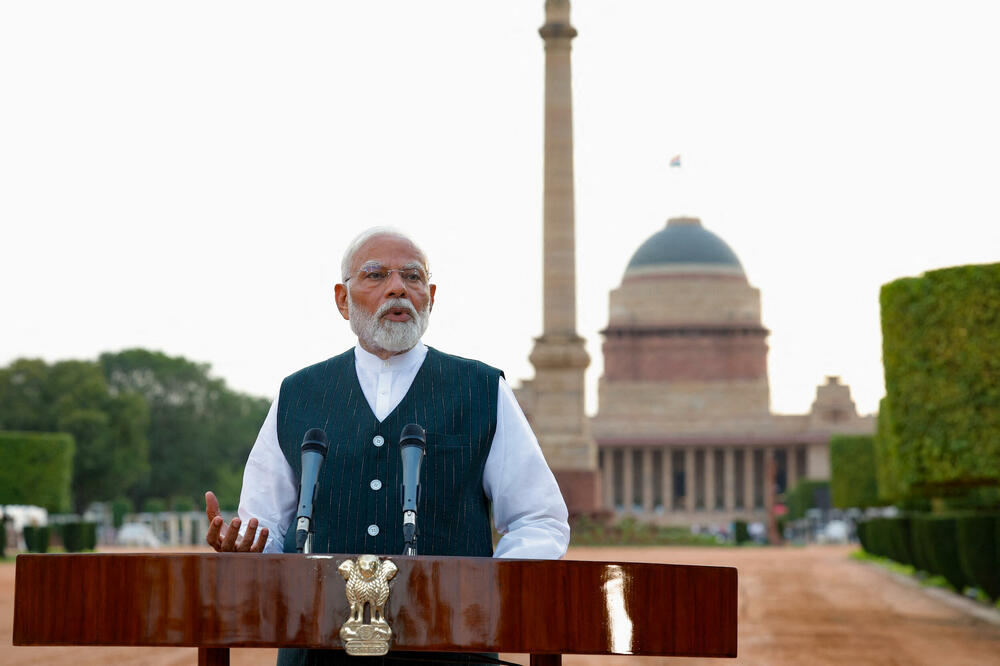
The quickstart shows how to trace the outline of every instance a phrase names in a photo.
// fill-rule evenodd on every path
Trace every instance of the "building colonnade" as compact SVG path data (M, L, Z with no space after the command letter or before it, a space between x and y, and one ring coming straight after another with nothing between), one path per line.
M749 518L761 515L769 501L765 491L769 460L773 460L776 492L782 492L793 487L799 479L807 476L808 453L806 443L771 445L640 445L636 446L602 445L599 454L603 507L619 514L633 515L653 522L674 523L705 523L714 520L729 520L741 515Z

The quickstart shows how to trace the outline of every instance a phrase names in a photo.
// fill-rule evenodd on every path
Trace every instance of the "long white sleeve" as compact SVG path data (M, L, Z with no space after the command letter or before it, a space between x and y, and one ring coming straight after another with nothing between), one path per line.
M278 398L272 404L249 455L244 473L238 513L241 520L241 534L245 531L251 517L257 517L259 529L265 526L269 531L264 553L282 553L286 527L294 520L298 497L298 483L280 448L277 432L277 414Z
M565 555L569 542L570 529L567 521L568 511L556 481L546 462L534 435L508 384L500 378L498 396L497 427L491 449L485 465L483 480L484 493L493 501L493 518L496 529L502 536L494 553L494 558L557 559Z

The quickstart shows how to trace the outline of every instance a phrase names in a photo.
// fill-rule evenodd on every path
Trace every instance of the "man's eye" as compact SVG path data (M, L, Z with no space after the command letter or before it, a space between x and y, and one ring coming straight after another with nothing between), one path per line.
M422 281L421 275L418 271L412 270L414 271L405 271L401 274L405 281L416 283Z
M386 275L385 271L378 270L366 271L366 278L370 280L377 281L381 281L385 279Z

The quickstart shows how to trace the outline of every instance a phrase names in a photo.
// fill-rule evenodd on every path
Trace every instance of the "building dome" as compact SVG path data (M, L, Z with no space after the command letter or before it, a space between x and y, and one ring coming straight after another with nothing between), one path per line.
M634 253L626 269L626 276L650 273L709 273L745 276L742 265L733 250L719 237L702 226L700 218L671 218L665 227L647 239Z

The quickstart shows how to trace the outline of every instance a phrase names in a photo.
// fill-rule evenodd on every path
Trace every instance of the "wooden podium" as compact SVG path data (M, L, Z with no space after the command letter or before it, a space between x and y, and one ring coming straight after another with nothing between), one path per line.
M737 571L733 568L655 564L578 561L498 560L487 558L389 556L399 569L391 584L385 613L394 635L392 650L532 653L532 664L560 664L562 654L602 654L733 657L737 655ZM336 569L346 555L150 554L22 555L17 556L13 644L21 645L198 646L200 664L228 664L230 647L287 647L342 648L338 632L349 614L344 581Z

